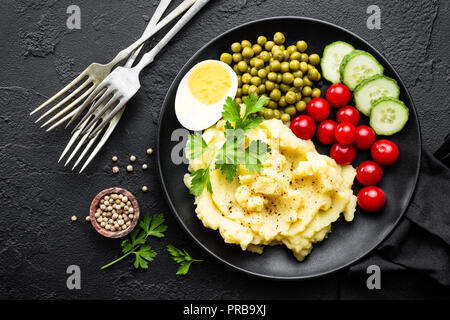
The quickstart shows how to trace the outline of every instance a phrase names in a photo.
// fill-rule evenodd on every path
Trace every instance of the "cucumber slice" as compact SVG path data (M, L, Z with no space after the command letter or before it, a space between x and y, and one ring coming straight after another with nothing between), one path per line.
M383 74L384 70L383 66L369 53L361 50L355 50L345 56L342 61L340 65L340 69L341 79L344 84L348 86L349 89L353 91L362 81L371 77L379 74Z
M326 46L324 50L321 62L322 74L324 78L333 83L337 83L340 82L340 77L339 68L343 58L349 53L353 51L354 47L346 42L340 41L336 41Z
M370 125L377 135L392 135L402 130L404 126L408 120L409 116L409 111L405 104L400 100L396 98L383 97L372 102L372 107L370 117Z
M372 77L364 80L355 88L354 93L353 91L355 104L357 109L365 115L368 116L370 115L371 107L371 102L381 97L387 97L398 98L400 94L400 90L395 80L385 76L381 75L376 75Z

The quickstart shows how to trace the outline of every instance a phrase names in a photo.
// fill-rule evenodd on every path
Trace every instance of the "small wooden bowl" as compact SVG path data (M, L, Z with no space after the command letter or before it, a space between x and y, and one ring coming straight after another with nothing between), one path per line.
M91 223L96 231L102 235L109 238L119 238L123 237L127 235L134 229L137 224L140 215L140 211L138 203L135 197L130 192L125 189L117 187L113 187L104 190L97 194L91 203L90 210L90 219ZM128 198L132 205L134 210L133 214L134 216L129 227L124 230L118 231L110 231L103 228L97 221L95 217L95 214L99 206L100 200L105 196L113 193L125 195Z

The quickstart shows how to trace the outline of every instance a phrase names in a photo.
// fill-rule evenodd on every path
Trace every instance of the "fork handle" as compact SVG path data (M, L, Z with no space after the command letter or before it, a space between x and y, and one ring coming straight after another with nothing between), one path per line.
M132 44L128 47L120 51L112 61L107 64L112 68L121 61L128 57L134 51L138 48L154 35L171 22L195 3L197 0L184 0L182 3L163 19L151 30L147 34L147 31L137 40Z
M197 0L195 3L180 19L155 47L150 51L144 55L140 61L135 67L139 72L148 65L153 62L154 58L175 35L194 17L196 13L206 5L210 0Z

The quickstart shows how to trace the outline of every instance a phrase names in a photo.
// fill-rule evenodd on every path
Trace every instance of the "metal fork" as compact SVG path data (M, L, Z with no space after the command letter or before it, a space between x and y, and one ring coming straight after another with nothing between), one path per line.
M96 140L100 135L100 132L95 135L92 139L88 139L89 132L81 136L81 128L84 128L84 125L74 133L68 143L57 162L60 162L77 140L78 142L70 155L63 166L65 166L70 162L84 144L87 144L71 169L74 170L93 145ZM116 114L109 124L101 139L96 146L80 170L81 174L87 166L107 141L118 123L125 109L125 106L120 112ZM143 34L151 32L151 29L154 28L172 0L161 0ZM136 49L128 59L124 67L129 68L132 66L143 46L142 44L140 47Z
M133 44L119 52L116 57L106 64L93 63L89 66L76 78L57 93L30 113L32 115L48 106L60 97L67 93L72 89L74 90L55 105L48 110L35 121L38 122L58 110L60 110L41 126L42 127L55 123L47 131L52 129L71 118L75 113L73 109L70 117L65 115L76 106L79 106L89 95L93 93L98 86L111 72L114 67L120 62L126 58L131 54L151 37L176 18L194 4L196 0L185 0L175 9L153 28L150 33L145 33L136 41ZM61 121L53 123L62 117ZM86 79L85 81L81 83L82 79Z

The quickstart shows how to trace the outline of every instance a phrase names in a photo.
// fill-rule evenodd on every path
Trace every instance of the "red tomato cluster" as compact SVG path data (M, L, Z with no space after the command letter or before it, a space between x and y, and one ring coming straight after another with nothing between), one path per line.
M330 86L326 94L326 98L314 98L307 104L306 115L300 115L292 120L290 128L297 137L305 140L310 139L316 134L317 138L322 144L331 145L330 156L339 164L343 165L352 163L356 159L357 150L369 149L373 161L366 161L360 164L357 169L357 180L364 186L358 194L358 204L365 211L372 212L380 210L385 205L385 193L375 185L379 183L383 176L383 171L380 165L385 166L392 165L398 159L399 153L398 148L394 142L384 139L376 141L376 134L371 127L364 125L359 125L360 119L360 113L355 107L348 105L351 97L351 91L343 84L337 83ZM328 119L331 110L330 106L338 109L336 113L336 121Z

